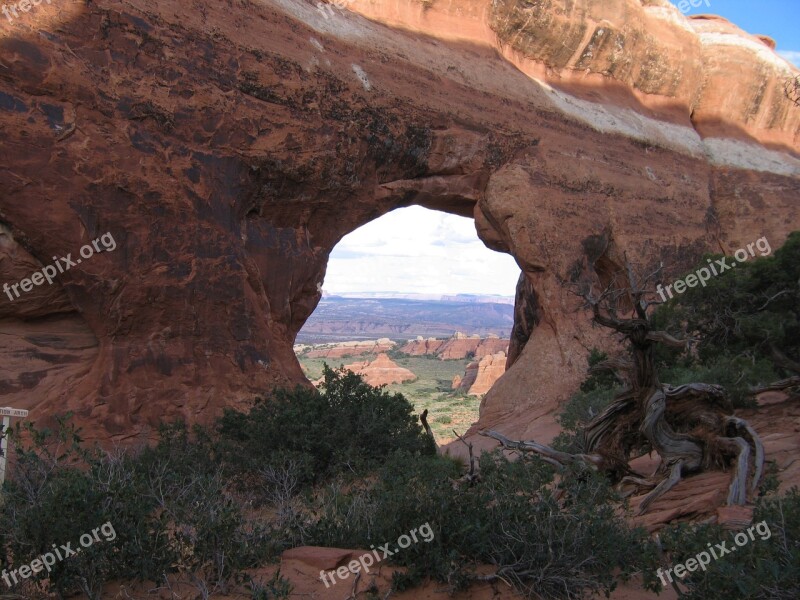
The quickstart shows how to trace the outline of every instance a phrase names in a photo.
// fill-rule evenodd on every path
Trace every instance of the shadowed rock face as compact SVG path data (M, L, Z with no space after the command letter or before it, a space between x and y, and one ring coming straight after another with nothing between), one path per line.
M664 262L671 277L708 250L732 251L765 235L775 248L800 224L799 111L779 94L784 80L795 72L764 43L718 18L685 19L664 0L555 1L536 4L477 2L429 8L356 0L350 12L321 13L302 0L234 4L200 0L189 10L178 0L98 1L64 10L44 4L12 23L0 23L0 283L16 283L109 232L117 249L95 255L13 301L0 294L0 327L9 350L0 354L0 403L30 409L35 420L73 409L90 438L130 438L174 417L207 423L226 406L242 407L258 391L306 382L291 348L296 334L319 300L329 252L345 234L395 208L414 204L474 217L478 232L489 248L513 254L522 270L528 306L514 363L483 401L481 423L521 436L554 409L584 372L586 348L603 343L561 283L588 269L605 272L627 256L644 264Z

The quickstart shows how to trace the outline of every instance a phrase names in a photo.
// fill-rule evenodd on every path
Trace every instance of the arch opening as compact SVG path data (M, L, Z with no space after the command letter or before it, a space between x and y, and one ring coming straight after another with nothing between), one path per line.
M330 256L322 289L322 299L297 336L295 352L307 377L314 383L322 377L323 366L344 367L358 373L371 385L387 385L389 392L401 392L419 411L429 409L429 420L439 443L453 440L452 430L465 431L477 418L481 399L505 371L511 334L514 327L514 302L520 270L512 256L488 248L478 237L473 219L417 206L399 208L373 220L340 239Z

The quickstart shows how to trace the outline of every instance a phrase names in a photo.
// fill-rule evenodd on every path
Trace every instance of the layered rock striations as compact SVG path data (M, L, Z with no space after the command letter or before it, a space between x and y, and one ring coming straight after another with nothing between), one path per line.
M65 8L44 3L12 23L0 20L0 283L20 283L58 257L66 257L108 231L117 239L117 250L97 254L17 299L0 294L0 328L9 351L0 354L0 403L29 409L35 421L72 409L89 437L127 439L176 418L208 423L226 406L245 407L256 392L306 382L292 348L295 336L319 301L329 253L345 234L393 209L414 204L472 217L487 247L514 255L523 275L509 369L482 401L480 423L519 438L534 435L585 374L587 348L609 344L564 285L586 271L606 277L626 258L641 265L665 264L665 278L674 278L707 251L730 252L765 235L775 248L800 224L800 110L781 95L783 81L799 72L775 54L769 42L716 17L685 18L665 0L611 0L520 2L395 3L359 0L325 15L305 0L258 1L242 5L199 0L189 9L178 0L98 0Z

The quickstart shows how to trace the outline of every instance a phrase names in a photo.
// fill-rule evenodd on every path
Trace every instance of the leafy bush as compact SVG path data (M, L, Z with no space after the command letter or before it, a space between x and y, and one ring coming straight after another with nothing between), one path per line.
M404 450L412 453L433 454L436 448L421 427L410 403L400 394L390 394L383 389L369 386L357 375L344 370L334 371L325 365L322 391L297 387L294 391L278 391L269 400L257 403L248 414L227 409L219 423L220 449L227 464L241 472L254 473L270 462L286 460L287 452L306 467L300 473L303 484L312 483L341 472L362 473L393 451Z
M692 526L681 524L664 532L664 543L672 564L681 563L722 542L727 542L727 546L736 550L710 562L705 570L698 569L678 581L687 589L686 600L728 600L734 598L745 598L753 600L795 600L800 597L800 490L794 488L784 497L761 498L755 508L753 522L759 526L763 520L767 527L753 532L754 540L747 536L747 542L740 546L733 542L733 534L717 525Z
M751 386L764 385L779 379L772 363L764 358L756 359L744 356L732 356L728 354L722 354L702 362L690 362L688 366L679 362L670 367L665 367L660 370L660 379L664 382L675 386L687 383L700 382L721 385L727 392L735 408L753 408L756 404L751 391Z
M653 322L658 328L673 331L681 331L698 340L696 353L682 355L683 366L705 368L713 381L729 387L735 402L741 404L746 400L747 385L758 385L783 377L800 374L800 231L791 234L783 246L771 256L751 259L710 278L705 286L693 287L661 306L653 315ZM674 363L676 353L660 347L658 356L662 365ZM717 255L707 255L697 268L708 268L708 262L723 258Z
M579 598L588 591L610 591L618 579L654 563L654 552L643 531L628 529L613 507L611 490L602 478L586 471L569 473L556 485L551 468L541 461L521 459L511 463L500 452L480 456L481 482L471 487L454 482L463 473L457 462L441 457L414 457L399 453L390 458L373 483L344 492L338 485L321 498L322 515L310 538L317 544L367 547L378 540L389 542L427 522L435 533L433 541L416 543L392 556L391 563L407 567L407 573L394 575L396 590L418 584L426 576L448 583L452 590L464 589L474 578L474 564L496 564L498 577L512 583L528 597Z
M251 581L247 587L250 591L252 600L285 600L289 598L291 593L292 587L288 581L282 577L279 569L274 575L269 582L265 583L258 581Z
M170 555L162 539L152 531L149 516L154 508L153 501L137 491L138 480L131 459L123 454L107 455L82 449L79 432L66 418L59 419L57 430L36 430L28 424L23 428L17 428L12 441L16 448L17 463L12 476L5 484L0 516L4 526L0 534L0 544L3 568L18 568L67 543L81 552L57 561L50 570L42 570L30 578L35 581L49 580L49 586L63 596L79 590L91 599L100 597L103 584L114 578L140 579L156 575L169 565ZM114 536L105 536L85 549L79 545L80 537L110 522ZM23 430L31 439L30 446L20 443Z
M162 580L167 574L177 574L195 586L203 598L242 580L241 571L262 561L268 546L263 529L246 524L238 501L228 493L224 475L214 461L211 440L201 428L192 439L183 425L163 426L159 443L138 453L88 451L82 447L79 432L65 419L60 420L58 430L36 430L28 424L26 432L33 441L26 446L19 431L14 437L18 461L10 479L6 482L0 516L5 526L0 533L0 562L4 568L17 568L66 543L77 549L80 537L108 523L114 533L73 555L57 561L49 573L46 569L31 577L63 597L80 590L89 599L100 598L103 585L111 580Z
M248 523L243 515L241 502L229 489L227 476L215 455L213 441L206 430L197 426L191 437L183 422L161 427L159 443L154 447L144 449L135 464L142 483L138 493L155 500L156 510L152 516L157 530L167 537L172 556L171 569L190 581L205 599L218 591L225 592L230 584L243 582L242 570L256 566L268 558L269 536L265 527Z

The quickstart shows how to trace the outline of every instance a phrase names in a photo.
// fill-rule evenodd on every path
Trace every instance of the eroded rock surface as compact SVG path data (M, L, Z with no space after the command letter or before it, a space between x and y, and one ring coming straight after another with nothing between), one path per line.
M276 386L306 382L292 349L296 334L319 300L329 252L345 234L393 209L414 204L474 217L478 233L490 248L513 254L523 273L527 317L511 350L514 363L483 400L480 423L519 438L552 430L552 414L585 374L587 348L609 343L563 286L586 269L605 274L626 257L642 265L663 262L671 279L709 250L730 252L765 235L775 248L800 224L800 110L780 95L783 81L798 73L762 40L717 17L685 18L665 0L611 0L524 2L397 3L357 0L327 17L305 0L256 1L245 6L211 1L100 0L90 3L42 4L13 23L0 20L0 283L15 283L109 231L118 249L96 255L14 301L0 295L0 320L10 352L2 354L1 403L30 409L32 420L73 409L88 438L126 438L175 418L208 423L226 406L245 406L253 395Z

